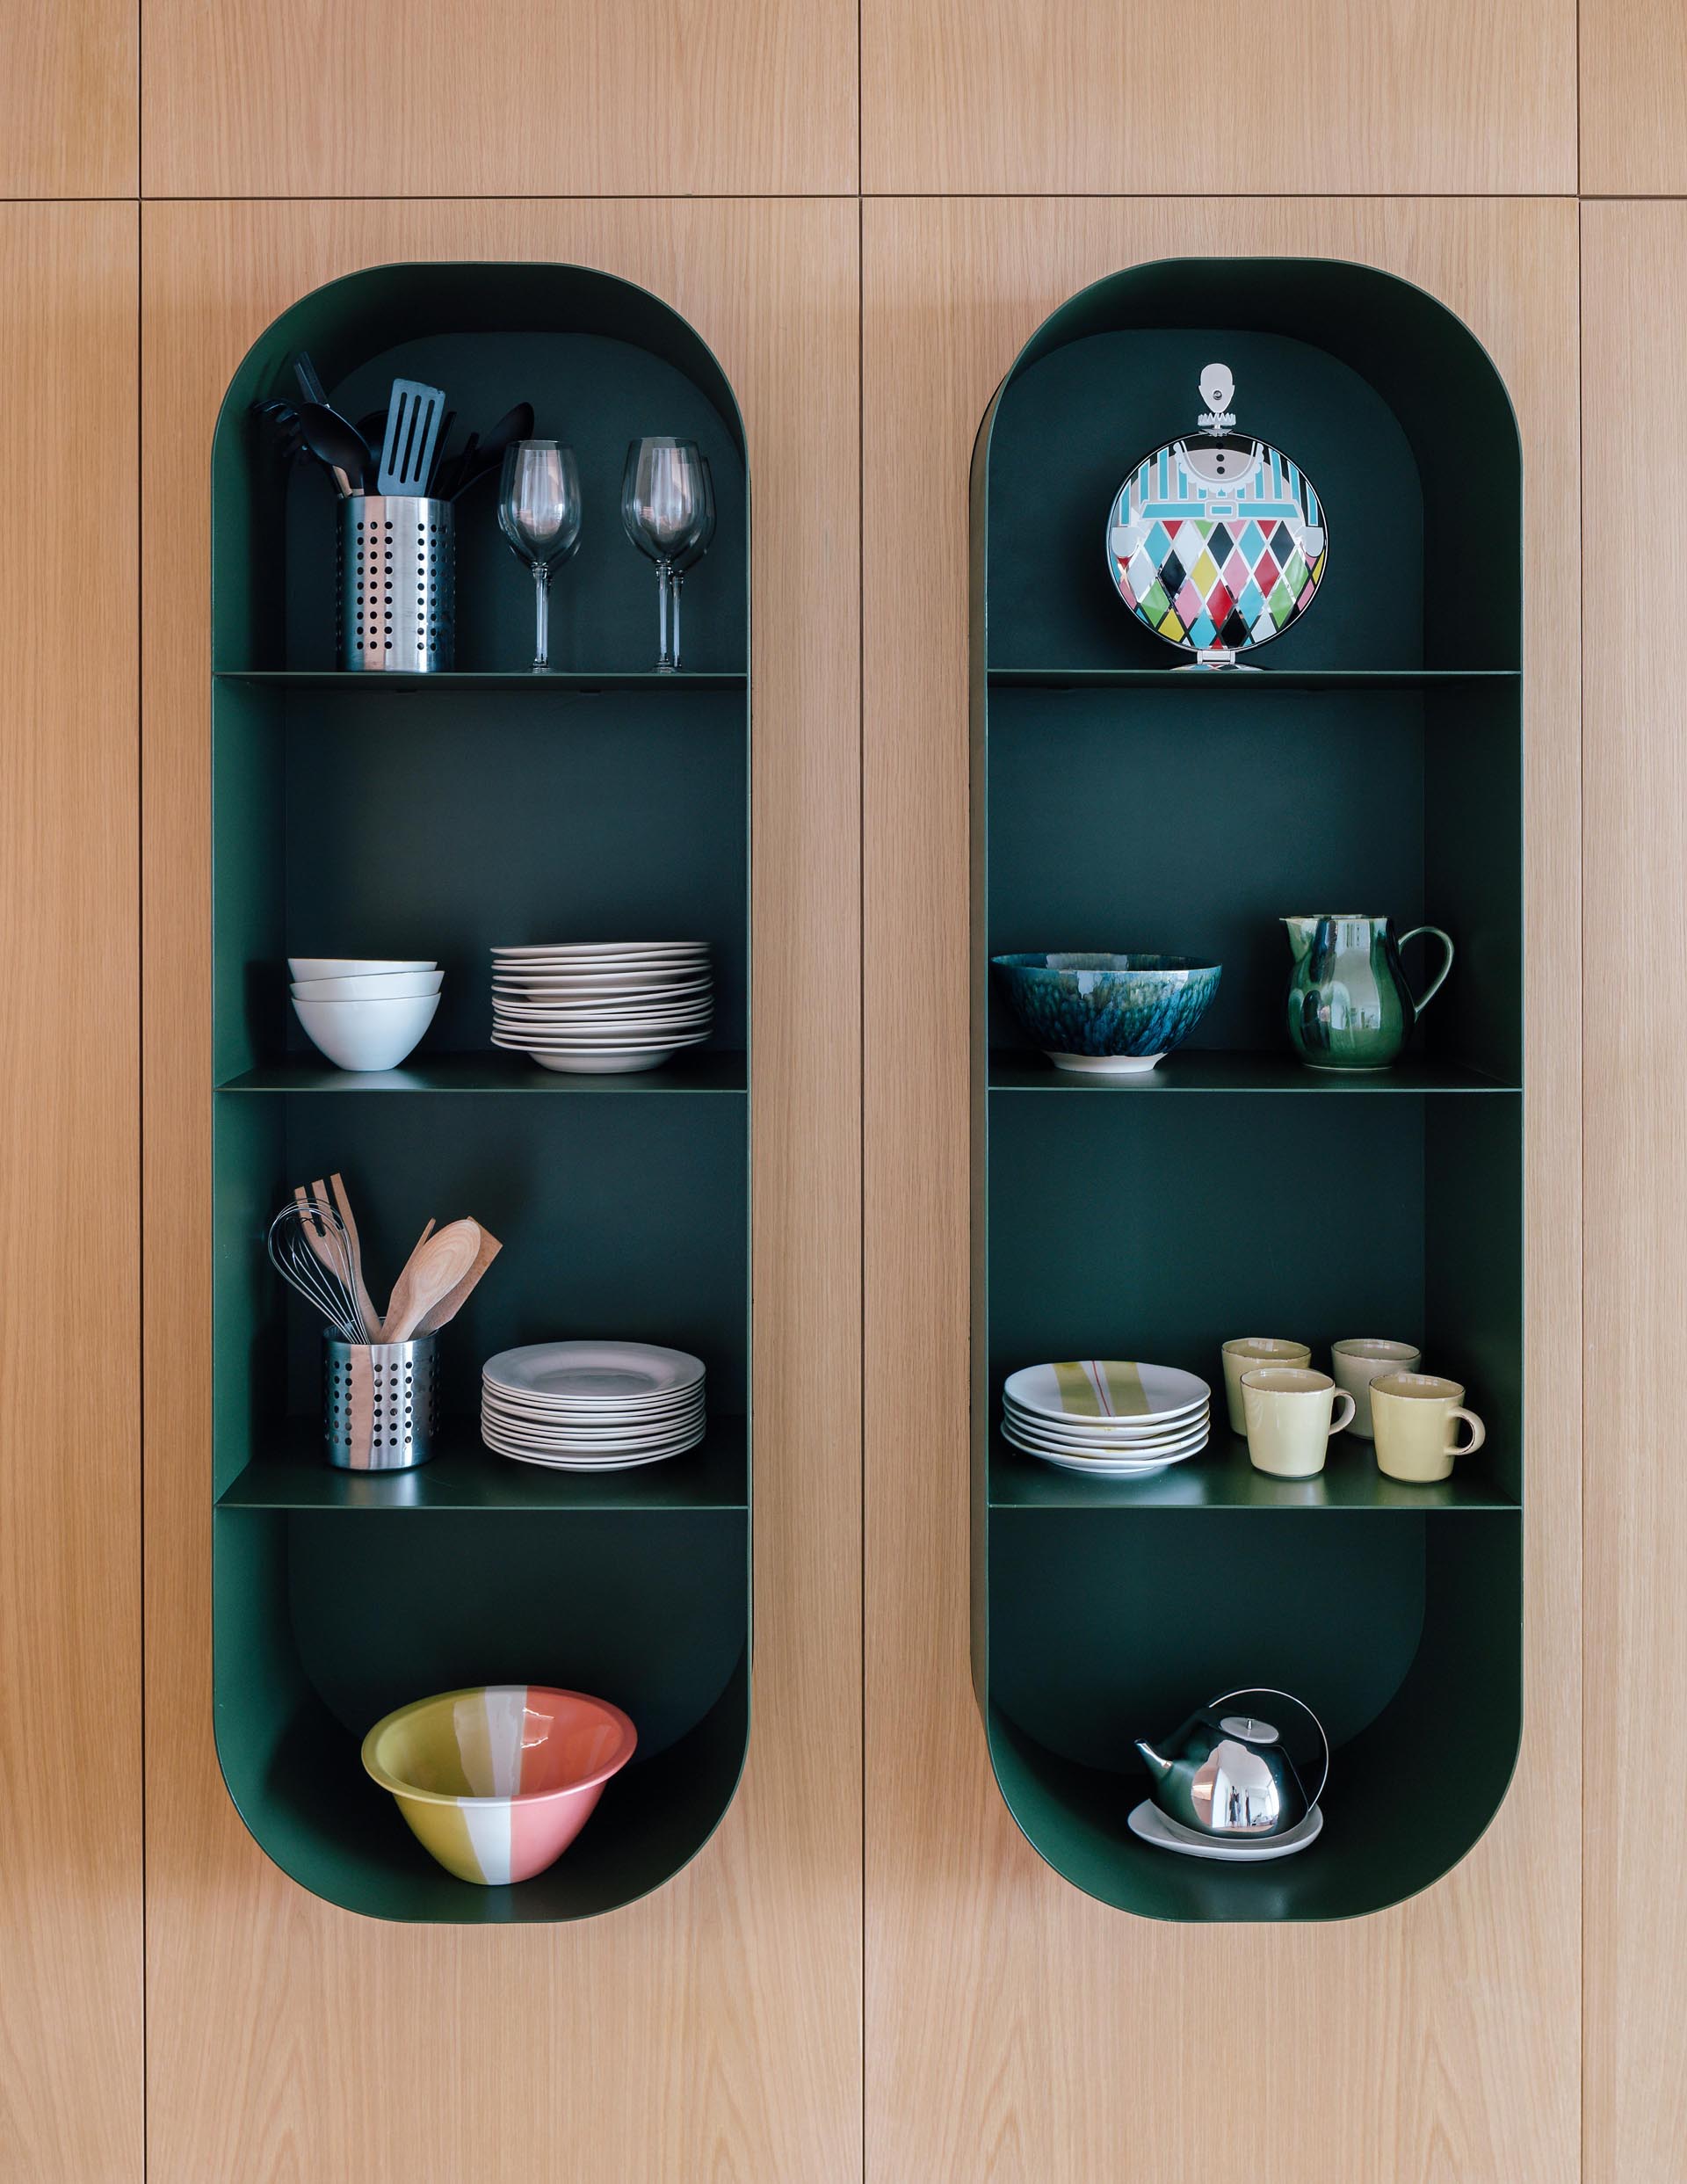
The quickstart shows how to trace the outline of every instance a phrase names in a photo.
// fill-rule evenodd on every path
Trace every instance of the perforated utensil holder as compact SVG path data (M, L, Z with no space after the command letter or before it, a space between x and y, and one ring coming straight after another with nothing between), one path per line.
M325 1454L330 1465L366 1472L408 1469L429 1461L437 1415L436 1371L437 1336L390 1344L353 1345L323 1334L323 1415Z
M360 494L339 503L338 644L340 667L353 671L428 672L450 671L454 663L454 526L452 503L442 499Z

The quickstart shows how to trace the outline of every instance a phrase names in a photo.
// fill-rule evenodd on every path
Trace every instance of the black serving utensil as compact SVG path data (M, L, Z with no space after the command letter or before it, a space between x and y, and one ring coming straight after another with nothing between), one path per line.
M308 352L300 351L294 358L293 366L294 375L305 401L326 408L330 408L325 390Z
M483 476L500 468L507 446L533 437L534 412L532 403L520 403L505 414L477 444L471 442L473 455L467 448L450 497L454 498Z
M374 458L361 434L344 418L327 406L309 402L300 406L297 415L305 448L329 470L344 498L365 490L366 475Z

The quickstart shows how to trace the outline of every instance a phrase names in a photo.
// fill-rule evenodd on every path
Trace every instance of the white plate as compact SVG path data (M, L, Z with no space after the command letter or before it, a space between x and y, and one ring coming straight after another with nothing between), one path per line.
M496 1452L511 1460L555 1470L583 1472L613 1471L662 1461L686 1453L704 1438L700 1433L695 1439L677 1448L619 1461L605 1461L575 1458L561 1461L511 1448L494 1448Z
M1010 1401L1004 1403L1003 1419L1035 1437L1066 1445L1077 1445L1122 1456L1129 1456L1183 1438L1198 1426L1205 1427L1210 1421L1210 1411L1205 1407L1148 1433L1122 1435L1104 1431L1097 1421L1058 1423L1036 1413L1024 1411Z
M652 1049L641 1049L633 1053L589 1052L569 1056L530 1050L530 1058L539 1066L556 1073L599 1074L632 1074L653 1070L671 1059L677 1049L670 1046Z
M511 994L495 990L490 997L495 1012L522 1014L627 1014L677 1009L706 1009L713 1005L713 995L708 982L680 990L655 987L619 994Z
M1130 1462L1088 1457L1032 1444L1017 1438L1012 1432L1003 1428L1003 1438L1013 1447L1053 1466L1091 1478L1122 1480L1149 1477L1199 1453L1207 1443L1205 1435L1191 1448L1174 1453L1159 1451L1150 1459Z
M482 1433L506 1446L539 1456L553 1455L561 1458L589 1455L610 1461L630 1459L687 1442L706 1430L706 1419L700 1415L677 1421L660 1430L623 1439L584 1433L573 1437L561 1437L516 1426L483 1409L480 1419Z
M677 1393L705 1382L704 1362L692 1354L663 1346L621 1340L583 1339L521 1346L495 1354L482 1364L483 1381L519 1394L611 1401Z
M605 1425L659 1425L671 1418L700 1408L706 1397L705 1383L699 1382L683 1389L636 1398L581 1399L574 1397L543 1397L525 1392L518 1393L482 1380L482 1400L514 1419L523 1419L538 1426Z
M425 972L438 969L438 961L408 959L289 958L288 963L290 977L297 982L356 976Z
M1090 1360L1075 1361L1073 1369L1082 1375L1080 1393L1064 1396L1053 1363L1039 1363L1010 1375L1004 1390L1021 1410L1065 1422L1093 1416L1105 1425L1142 1427L1167 1424L1194 1411L1210 1399L1210 1386L1197 1375L1179 1368L1148 1363ZM1094 1413L1082 1407L1086 1401L1097 1405Z
M609 994L641 995L654 990L703 990L713 983L713 974L705 963L688 963L672 965L629 967L617 970L579 974L524 972L495 969L490 983L494 992L590 997Z
M711 1035L707 1027L665 1029L658 1034L629 1031L619 1033L597 1032L562 1033L548 1028L494 1029L491 1036L494 1045L516 1046L531 1051L539 1048L585 1048L601 1050L614 1047L647 1049L658 1045L670 1048L699 1042Z
M496 966L533 968L550 964L578 969L592 969L607 963L618 966L706 959L710 952L711 942L690 941L536 945L491 947L490 953Z
M488 1393L482 1404L482 1415L515 1438L530 1438L540 1443L629 1445L670 1438L698 1425L706 1414L706 1406L700 1400L676 1411L646 1419L628 1419L619 1413L598 1418L544 1419L505 1410Z
M1257 1862L1288 1857L1309 1847L1321 1832L1323 1819L1321 1806L1314 1806L1301 1822L1281 1835L1252 1840L1222 1839L1200 1835L1169 1818L1148 1798L1133 1809L1126 1822L1132 1832L1154 1847L1182 1854L1220 1862Z
M699 1009L627 1009L619 1013L608 1013L601 1009L493 1009L493 1020L502 1031L696 1031L696 1027L713 1020L713 1008L706 1000Z

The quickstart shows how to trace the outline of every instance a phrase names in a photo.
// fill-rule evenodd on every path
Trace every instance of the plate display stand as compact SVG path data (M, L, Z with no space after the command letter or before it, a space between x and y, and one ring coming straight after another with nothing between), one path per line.
M1507 391L1473 335L1430 295L1365 265L1282 258L1164 261L1114 274L1073 297L1039 327L995 395L976 440L972 480L973 1677L997 1782L1018 1826L1057 1873L1111 1906L1158 1919L1256 1921L1357 1917L1429 1887L1472 1847L1505 1796L1520 1738L1523 1552L1523 961L1521 450ZM1214 358L1231 367L1249 424L1316 478L1335 541L1317 600L1243 671L1186 671L1115 595L1102 551L1108 508L1129 463L1186 427L1195 377ZM1357 1335L1410 1339L1487 1421L1487 1447L1442 1485L1414 1490L1379 1475L1370 1443L1336 1436L1321 1477L1295 1484L1263 1477L1226 1430L1220 1346L1246 1333L1304 1339L1326 1371L1331 1341ZM1127 1821L1149 1786L1132 1739L1161 1734L1218 1691L1285 1687L1321 1714L1334 1749L1321 1839L1303 1855L1251 1867L1175 1857L1137 1839ZM1021 950L1142 951L1223 963L1221 988L1190 1045L1141 1078L1065 1079L1031 1047L989 973L990 956ZM1336 911L1445 926L1458 960L1396 1070L1354 1080L1302 1070L1287 1043L1285 915ZM1191 1368L1213 1385L1215 1435L1199 1456L1139 1484L1083 1479L1018 1453L998 1428L1006 1374L1035 1360L1114 1356Z
M213 446L214 1602L216 1749L231 1796L257 1843L293 1878L339 1907L394 1919L493 1923L571 1919L611 1911L661 1885L702 1847L735 1793L749 1727L750 1566L749 484L743 427L731 388L699 335L657 297L595 269L546 264L428 264L371 267L303 297L263 334L231 381ZM585 514L580 553L552 583L550 676L532 675L532 582L497 533L496 475L458 500L456 670L433 678L335 671L335 488L315 464L284 465L252 403L292 388L292 358L304 349L347 417L383 410L395 375L444 387L466 432L529 399L539 433L576 447ZM633 1715L640 1748L573 1847L545 1875L514 1888L475 1888L437 1867L358 1762L363 1732L404 1701L473 1683L544 1682L603 1694ZM347 1179L378 1298L429 1220L474 1214L504 1249L439 1346L442 1420L434 1461L409 1474L357 1477L321 1461L317 1330L264 1257L264 1223L294 1186L338 1169ZM490 945L618 939L709 940L716 988L713 1037L663 1069L629 1077L556 1075L490 1046ZM513 1345L583 1335L675 1345L706 1362L711 1426L702 1447L662 1464L588 1476L504 1461L481 1446L476 1423L481 1360ZM305 1041L287 1003L288 954L437 957L445 974L439 1014L406 1066L377 1077L337 1072ZM711 465L719 513L713 551L684 580L686 671L656 675L656 574L621 533L619 482L628 440L652 432L696 439Z

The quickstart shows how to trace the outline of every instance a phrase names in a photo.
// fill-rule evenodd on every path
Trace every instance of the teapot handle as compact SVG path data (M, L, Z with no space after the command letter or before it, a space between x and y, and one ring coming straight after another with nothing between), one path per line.
M1294 1694L1276 1687L1247 1687L1222 1694L1207 1702L1209 1711L1234 1698L1263 1695L1287 1699L1305 1714L1317 1731L1323 1750L1323 1769L1317 1790L1308 1800L1308 1810L1315 1809L1328 1782L1330 1763L1330 1747L1328 1736L1320 1719L1310 1707Z
M1423 924L1401 935L1396 944L1398 948L1403 948L1406 943L1415 937L1428 935L1440 940L1445 951L1444 962L1421 998L1411 997L1414 1013L1414 1024L1420 1018L1444 983L1452 967L1455 948L1450 937L1443 929Z

